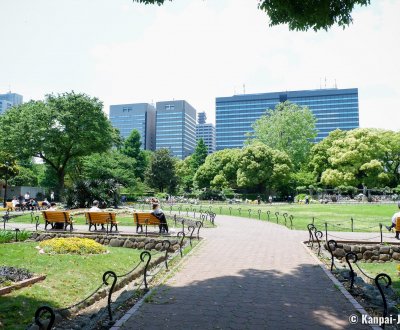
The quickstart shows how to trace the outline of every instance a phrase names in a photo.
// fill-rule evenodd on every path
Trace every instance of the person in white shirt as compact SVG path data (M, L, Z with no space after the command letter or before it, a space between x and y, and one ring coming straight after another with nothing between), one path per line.
M97 206L99 205L99 201L95 200L94 199L92 206L89 210L89 212L102 212L102 210ZM105 230L104 224L101 224L102 228L102 230Z
M92 206L89 210L91 212L101 212L101 209L97 206L99 205L99 201L95 200L94 199Z
M396 227L396 222L398 218L400 222L400 211L398 212L396 212L392 217L392 221L391 226L385 226L388 230L389 231ZM397 232L396 230L396 235L395 237L400 240L399 236L400 232ZM398 207L400 210L400 202L398 202Z
M26 203L28 203L30 200L30 194L28 191L26 194L25 192L24 198Z
M18 199L17 200L16 196L13 196L12 202L14 210L16 207L20 207L20 203Z

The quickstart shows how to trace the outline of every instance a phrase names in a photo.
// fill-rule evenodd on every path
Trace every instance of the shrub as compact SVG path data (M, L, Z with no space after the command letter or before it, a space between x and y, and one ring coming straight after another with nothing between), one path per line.
M98 243L91 239L83 238L56 238L44 241L42 241L39 245L46 253L53 254L77 254L81 255L88 254L99 254L104 253L108 250L104 246Z
M0 232L0 243L6 243L10 242L15 241L16 234L15 231L7 230L3 230L1 231ZM17 235L18 241L24 241L30 237L31 233L32 232L24 231L19 231Z

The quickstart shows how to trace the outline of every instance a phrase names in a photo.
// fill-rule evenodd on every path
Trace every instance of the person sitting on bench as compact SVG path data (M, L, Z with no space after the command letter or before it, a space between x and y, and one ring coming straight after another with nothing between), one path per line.
M164 212L160 208L158 203L154 203L152 206L153 211L151 212L154 216L160 220L159 231L161 233L168 233L168 226L166 218Z

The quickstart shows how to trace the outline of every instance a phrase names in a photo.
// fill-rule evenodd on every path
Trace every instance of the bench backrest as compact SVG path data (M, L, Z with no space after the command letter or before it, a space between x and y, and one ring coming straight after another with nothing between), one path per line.
M68 211L42 211L42 212L44 219L48 221L49 222L65 222L70 223L71 221L70 215Z
M396 225L395 229L396 231L400 231L400 217L397 217L396 220Z
M14 209L14 207L12 202L6 202L6 207L9 209Z
M154 215L149 212L134 212L134 222L135 224L144 225L146 224L146 219L148 219L148 225L158 225L160 224L160 220L154 216Z
M116 221L116 215L115 213L105 212L85 212L85 216L89 223L96 224L104 224L108 222L115 223Z

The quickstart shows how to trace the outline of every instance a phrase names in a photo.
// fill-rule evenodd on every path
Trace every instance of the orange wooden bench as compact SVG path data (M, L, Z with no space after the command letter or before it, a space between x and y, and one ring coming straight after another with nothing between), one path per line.
M85 216L87 221L89 225L89 231L91 231L91 227L94 226L96 231L97 229L97 225L102 225L103 229L105 224L106 225L110 225L110 231L111 233L113 226L115 229L115 231L119 231L118 230L117 226L119 222L116 221L116 215L115 213L103 212L85 212ZM108 226L107 227L107 232L108 230Z
M136 225L136 232L138 233L139 228L141 228L141 232L143 232L143 225L145 225L146 227L146 236L147 234L147 226L149 225L155 225L159 226L160 224L160 220L152 214L149 212L134 212L133 214L134 218L134 222Z
M396 220L396 224L395 228L396 238L399 237L400 231L400 217L397 217Z
M70 231L74 230L73 229L73 221L74 223L72 216L70 215L68 211L42 211L43 217L45 221L45 230L47 230L47 225L50 224L54 229L54 224L57 223L64 223L63 228L65 231L69 225L70 227Z

